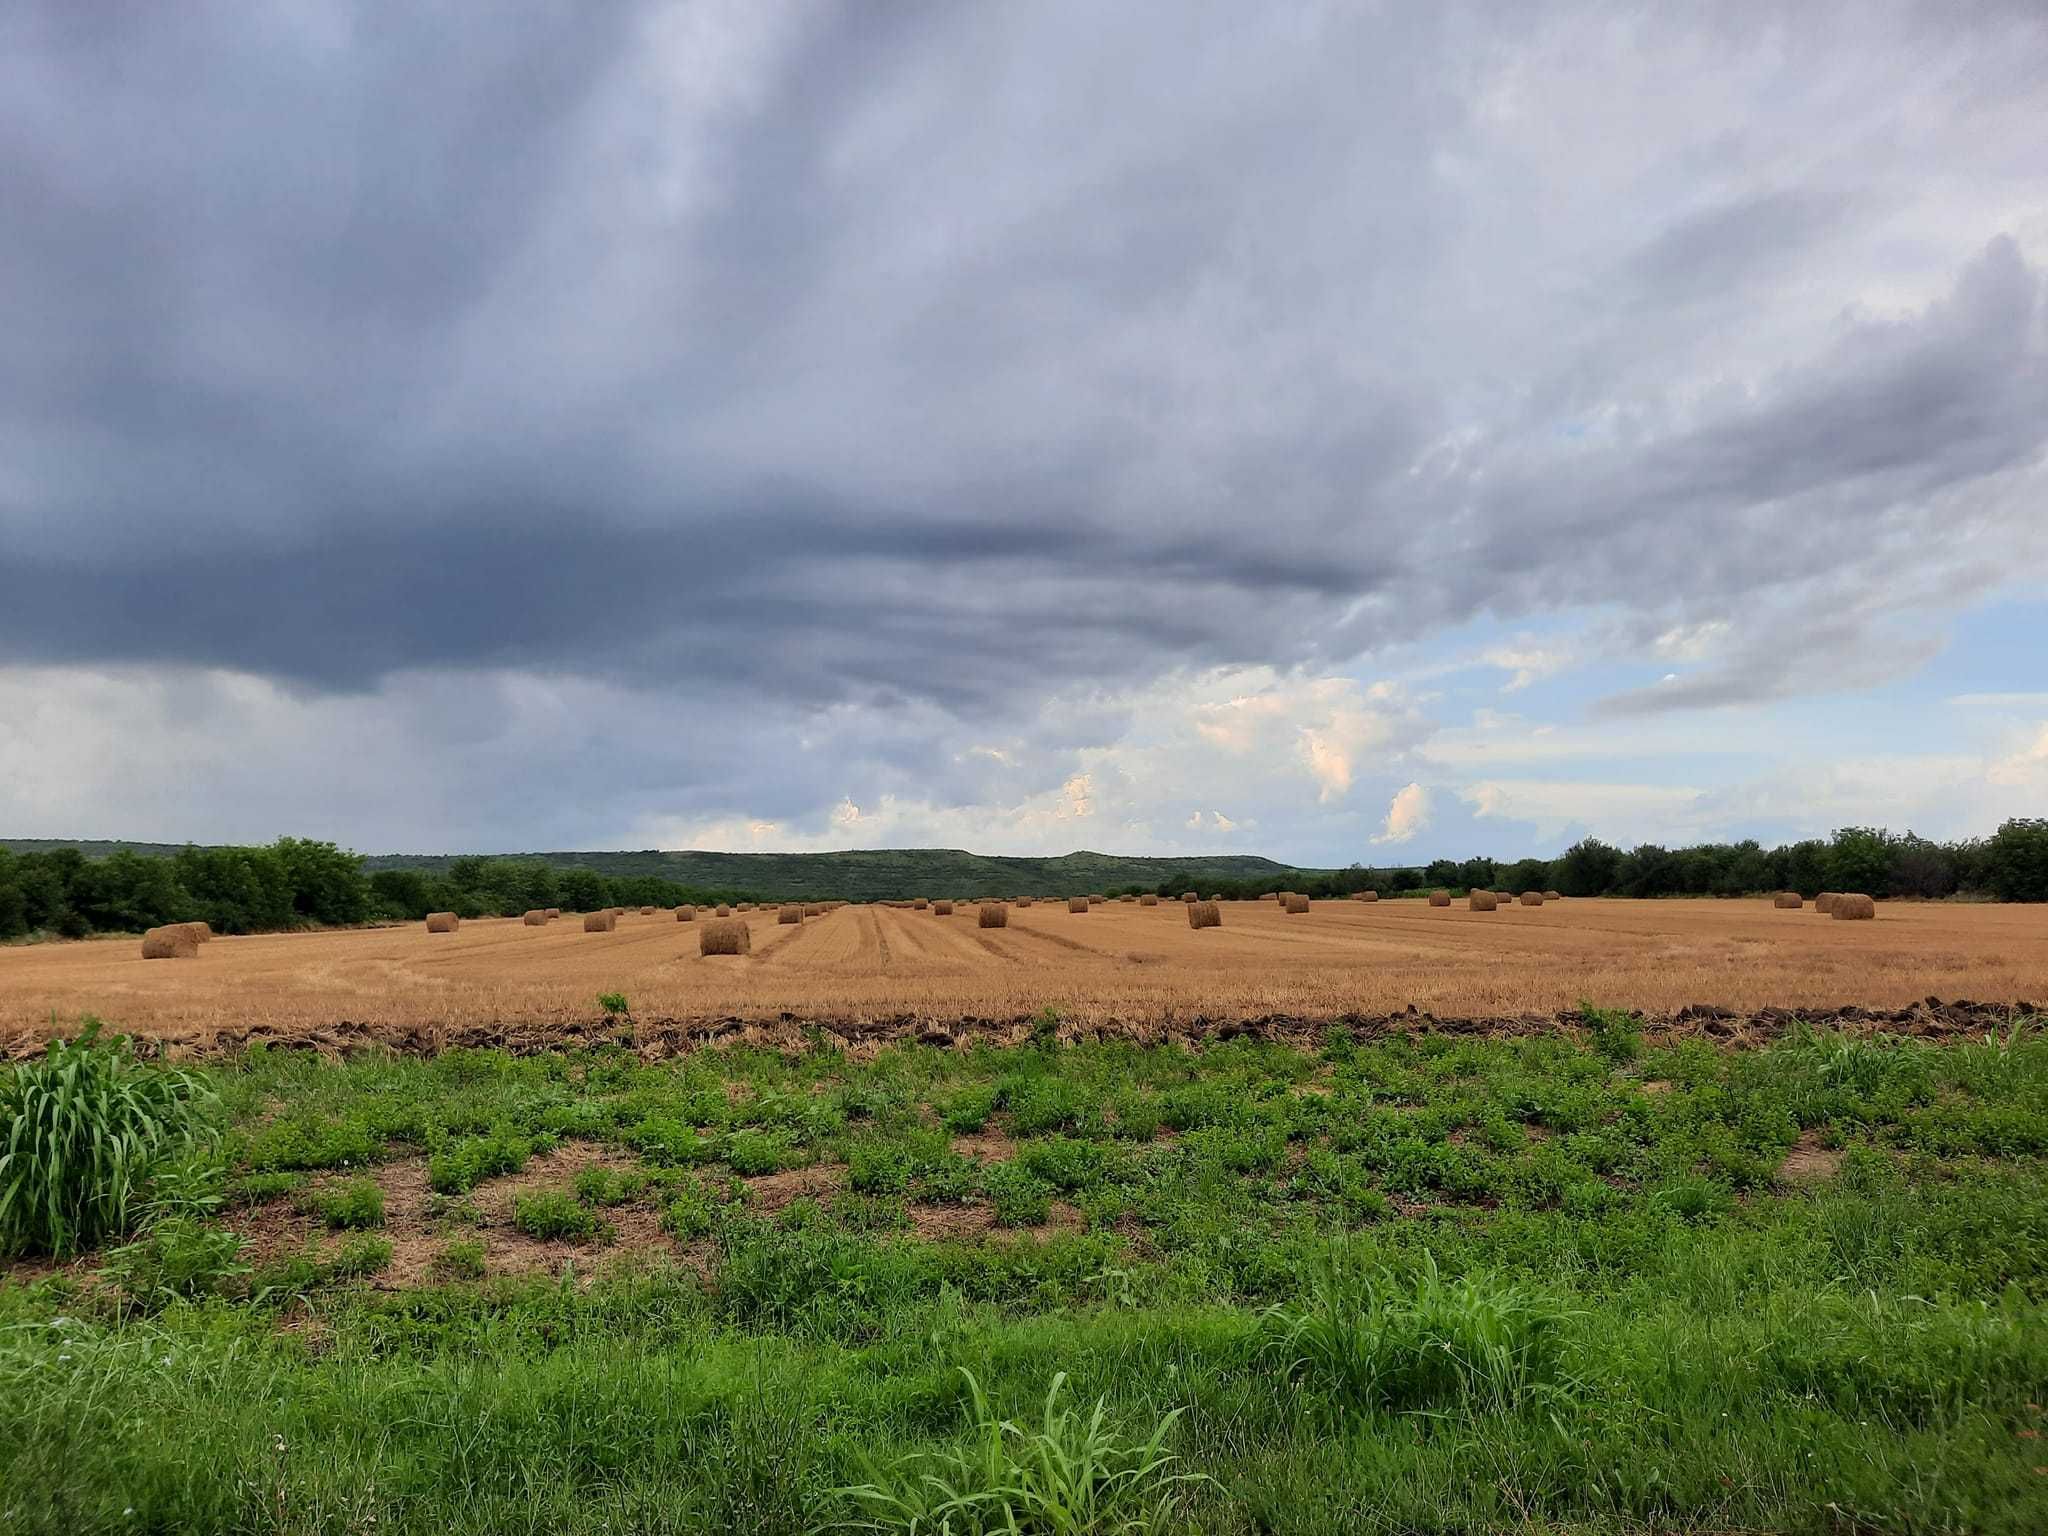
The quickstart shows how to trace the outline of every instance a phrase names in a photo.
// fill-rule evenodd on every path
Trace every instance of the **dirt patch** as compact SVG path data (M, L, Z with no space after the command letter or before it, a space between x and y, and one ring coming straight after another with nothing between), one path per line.
M765 1215L778 1212L796 1200L805 1198L823 1200L842 1187L846 1171L845 1164L819 1164L745 1179L748 1208Z
M990 1237L1042 1242L1059 1233L1079 1231L1085 1228L1085 1219L1079 1209L1065 1202L1056 1201L1051 1204L1047 1222L1036 1226L1016 1228L997 1228L992 1207L978 1205L913 1206L910 1210L912 1229L917 1237L927 1240L969 1240Z
M1816 1132L1809 1130L1801 1134L1779 1168L1777 1176L1780 1182L1792 1185L1805 1185L1826 1182L1838 1174L1845 1158L1843 1150L1823 1147Z
M1660 1097L1668 1094L1673 1090L1674 1084L1667 1080L1646 1080L1639 1084L1640 1091L1649 1097Z
M1017 1145L1015 1141L999 1130L985 1128L981 1131L956 1134L952 1139L952 1150L979 1163L1007 1162L1016 1155Z

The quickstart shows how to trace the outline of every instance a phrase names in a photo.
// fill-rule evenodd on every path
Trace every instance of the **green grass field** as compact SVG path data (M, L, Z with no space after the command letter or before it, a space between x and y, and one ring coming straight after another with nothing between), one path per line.
M1245 1040L1200 1051L1115 1044L947 1052L905 1045L859 1061L821 1044L793 1057L731 1049L650 1067L621 1049L527 1057L455 1052L430 1059L256 1051L140 1099L161 1135L136 1140L133 1197L81 1260L16 1262L0 1292L0 1530L15 1531L597 1532L895 1530L1359 1532L1402 1531L2048 1531L2048 1041L2034 1025L1968 1044L1795 1034L1762 1051L1644 1045L1626 1015L1589 1013L1586 1030L1539 1039L1332 1036L1315 1055ZM568 1149L591 1154L559 1187L523 1188L501 1221L484 1197ZM0 1234L15 1250L49 1245L48 1223L16 1202L0 1214ZM552 1244L545 1273L499 1274L492 1256L510 1241ZM379 1182L423 1165L429 1197L400 1221ZM764 1192L800 1168L812 1193L770 1209ZM284 1249L242 1241L254 1229L295 1234ZM18 1147L0 1192L31 1178Z

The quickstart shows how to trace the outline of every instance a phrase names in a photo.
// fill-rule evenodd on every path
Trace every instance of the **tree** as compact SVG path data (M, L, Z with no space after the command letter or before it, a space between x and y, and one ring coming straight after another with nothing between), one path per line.
M603 877L588 869L577 868L564 872L559 881L561 904L569 910L588 912L597 910L611 903L608 884Z
M1588 837L1573 845L1556 861L1554 873L1557 889L1566 897L1589 897L1602 895L1614 887L1622 857L1620 851L1596 838Z
M2048 818L2014 818L2003 823L1984 846L1984 865L1991 889L1999 900L2017 902L2048 902Z
M1889 893L1892 859L1892 837L1883 829L1850 827L1836 830L1830 843L1826 864L1831 890L1882 895Z

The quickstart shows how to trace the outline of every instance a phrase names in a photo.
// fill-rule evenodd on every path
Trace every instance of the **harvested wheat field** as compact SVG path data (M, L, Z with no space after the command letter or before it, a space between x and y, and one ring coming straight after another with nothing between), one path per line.
M1766 899L1733 902L1590 900L1482 913L1413 901L1323 902L1296 916L1269 902L1226 903L1222 928L1191 931L1181 905L1103 904L1077 919L1060 904L1011 909L1001 930L943 921L910 909L851 905L787 926L773 907L735 916L749 930L750 954L701 956L695 928L635 921L601 933L570 922L533 927L516 918L465 922L454 934L401 927L217 939L175 964L146 963L132 937L0 949L0 1036L15 1053L89 1013L132 1033L195 1044L349 1023L375 1032L563 1025L592 1018L598 992L624 992L641 1023L803 1020L891 1023L1018 1019L1051 1005L1073 1024L1155 1025L1272 1016L1319 1020L1417 1010L1448 1018L1522 1017L1571 1009L1584 999L1664 1015L1699 1003L1732 1010L1908 1006L1931 996L2004 1004L2048 998L2048 907L1886 903L1874 923L1838 923L1815 911L1777 909Z

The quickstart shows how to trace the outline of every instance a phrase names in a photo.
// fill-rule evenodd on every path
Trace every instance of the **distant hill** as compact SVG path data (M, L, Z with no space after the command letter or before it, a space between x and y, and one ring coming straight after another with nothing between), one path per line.
M558 869L585 868L606 876L658 876L703 889L749 891L768 898L838 897L855 900L906 898L920 895L1055 894L1182 881L1198 886L1205 875L1224 880L1251 880L1297 873L1318 873L1257 856L1224 854L1184 857L1115 856L1085 850L1047 859L984 855L953 849L904 849L795 854L649 850L633 852L554 851L490 856L542 861ZM102 858L121 850L150 857L174 854L184 845L103 840L55 839L0 839L0 846L22 853L73 847L89 858ZM383 854L365 856L365 869L445 873L458 854Z

